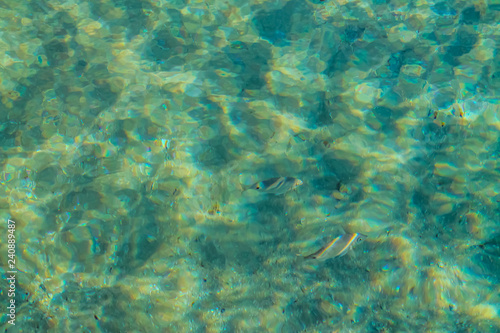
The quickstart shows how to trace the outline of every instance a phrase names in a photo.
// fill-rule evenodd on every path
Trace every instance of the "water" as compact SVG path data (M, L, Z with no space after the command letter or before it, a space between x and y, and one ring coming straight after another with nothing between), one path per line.
M500 330L498 285L500 269L498 245L500 188L498 151L500 139L498 5L491 3L436 2L332 1L225 2L199 1L2 2L1 19L0 89L1 223L2 235L8 235L8 218L16 222L16 326L8 323L8 241L1 237L2 305L0 328L9 332L429 332L496 332ZM369 236L345 256L322 263L302 259L339 235L357 232ZM305 184L280 196L243 191L246 185L277 176L299 177Z

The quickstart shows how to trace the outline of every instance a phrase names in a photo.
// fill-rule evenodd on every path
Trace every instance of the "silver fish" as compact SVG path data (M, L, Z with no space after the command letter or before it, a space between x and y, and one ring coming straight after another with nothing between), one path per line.
M346 254L348 250L358 243L362 242L368 236L358 233L348 233L337 237L316 252L309 255L304 258L307 259L314 259L322 261L332 258L340 257Z
M289 191L294 189L298 186L302 185L303 183L301 180L293 177L277 177L265 180L255 183L246 189L251 189L256 190L260 192L267 193L271 193L277 195L282 194Z

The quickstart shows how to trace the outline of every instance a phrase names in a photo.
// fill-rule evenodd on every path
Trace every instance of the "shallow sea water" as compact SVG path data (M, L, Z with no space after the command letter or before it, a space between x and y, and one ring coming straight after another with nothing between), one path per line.
M102 1L0 1L0 196L1 234L6 236L8 219L16 221L17 259L16 326L8 324L7 310L0 313L0 330L8 332L500 332L500 160L500 3L463 1L346 1L342 0L240 1ZM321 262L303 259L343 233L362 233L368 237L344 256ZM242 191L252 183L278 176L298 177L304 184L283 195ZM7 306L7 241L2 235L0 249L2 310Z

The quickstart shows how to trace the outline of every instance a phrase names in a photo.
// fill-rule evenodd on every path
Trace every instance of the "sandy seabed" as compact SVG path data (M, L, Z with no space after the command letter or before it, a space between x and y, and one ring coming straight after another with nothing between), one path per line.
M500 7L492 2L312 1L103 1L0 1L0 181L0 213L4 221L16 220L16 326L9 325L7 312L0 314L0 329L17 332L500 332L499 306L500 240L499 235L500 67ZM343 233L363 233L368 237L345 256L320 263L302 258ZM277 176L297 177L305 183L295 190L279 196L242 190L254 182ZM0 271L7 277L7 241L0 244ZM0 288L5 291L9 282L2 278ZM7 223L0 225L1 234L7 234Z

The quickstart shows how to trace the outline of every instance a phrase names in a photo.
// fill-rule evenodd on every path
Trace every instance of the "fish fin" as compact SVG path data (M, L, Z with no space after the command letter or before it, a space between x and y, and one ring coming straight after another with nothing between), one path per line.
M301 264L306 261L307 261L305 257L299 254L296 254L295 263L297 264Z
M309 254L310 255L308 255L302 257L306 260L316 260L318 259L318 255L321 253L322 249L321 249L317 251Z
M353 249L352 247L350 248L341 255L340 256L348 255L349 257L349 258L353 259L356 258L356 253Z
M242 190L242 192L244 192L250 189L254 184L252 177L242 174L240 174L239 177L239 183Z
M247 191L251 189L255 185L253 184L248 184L240 183L240 185L242 193Z
M339 226L340 230L342 231L341 234L342 235L348 234L348 231L347 233L343 226Z

